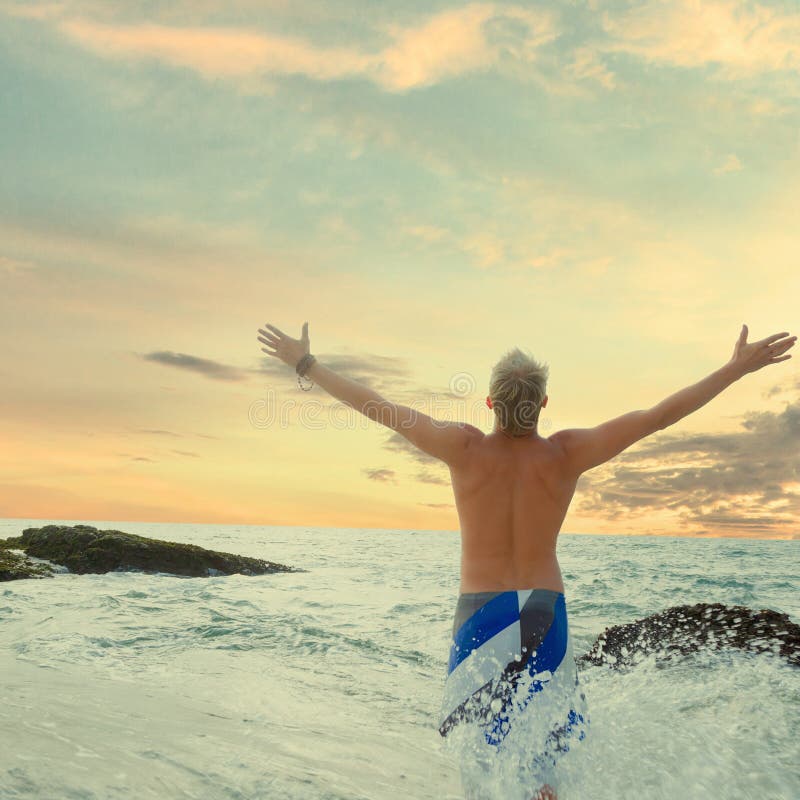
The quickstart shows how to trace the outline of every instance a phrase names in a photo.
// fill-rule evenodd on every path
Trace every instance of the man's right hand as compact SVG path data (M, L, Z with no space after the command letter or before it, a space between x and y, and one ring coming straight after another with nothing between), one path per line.
M757 342L747 343L748 330L747 325L743 325L739 338L735 345L734 352L729 364L733 365L741 375L756 371L770 364L775 364L791 358L791 355L781 355L795 345L797 337L793 336L789 338L788 332L776 333Z
M267 347L261 347L263 352L280 359L288 366L294 368L302 357L310 351L310 344L308 332L308 322L304 322L300 339L292 338L276 327L268 323L264 326L269 330L258 328L258 340Z

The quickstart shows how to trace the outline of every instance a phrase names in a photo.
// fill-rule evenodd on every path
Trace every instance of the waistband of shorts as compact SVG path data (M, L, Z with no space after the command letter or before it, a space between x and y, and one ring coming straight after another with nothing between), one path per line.
M539 594L558 596L563 596L564 592L545 588L533 587L522 587L515 589L459 593L458 598L472 599L491 598L499 595L510 594L520 591L530 591Z

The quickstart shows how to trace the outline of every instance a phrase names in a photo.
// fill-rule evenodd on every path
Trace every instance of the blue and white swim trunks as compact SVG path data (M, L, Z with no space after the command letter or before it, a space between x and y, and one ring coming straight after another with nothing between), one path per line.
M564 593L540 588L497 592L461 593L457 603L439 726L441 736L458 741L462 781L469 797L523 798L528 800L544 782L556 787L554 770L560 756L570 750L570 744L585 738L589 722L585 695L580 688L569 629Z

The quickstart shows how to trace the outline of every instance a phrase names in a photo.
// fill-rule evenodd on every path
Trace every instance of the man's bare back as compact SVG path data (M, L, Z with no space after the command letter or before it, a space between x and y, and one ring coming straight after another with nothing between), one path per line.
M450 469L462 537L460 591L464 593L531 588L545 588L563 592L564 588L556 553L557 537L575 490L578 476L571 474L557 434L547 439L537 435L513 440L498 431L485 435L478 431L469 448L469 458Z

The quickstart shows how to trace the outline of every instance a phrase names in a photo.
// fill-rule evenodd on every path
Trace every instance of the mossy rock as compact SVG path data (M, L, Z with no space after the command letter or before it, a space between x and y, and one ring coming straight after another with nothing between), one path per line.
M101 530L89 525L62 526L48 525L43 527L25 529L20 537L0 541L0 554L6 555L8 546L23 550L29 555L42 558L67 567L73 573L81 574L133 570L148 572L161 572L193 577L236 574L259 575L270 573L303 571L284 565L255 558L210 550L194 545L158 540L114 530Z
M792 621L787 614L768 609L755 610L745 606L729 606L719 603L700 604L675 606L653 615L627 623L606 628L597 639L589 652L577 659L579 666L604 665L617 669L633 666L652 653L658 661L665 662L681 658L704 648L712 649L733 648L757 653L770 652L781 657L794 666L800 666L800 626Z
M26 578L37 578L52 577L53 569L45 564L38 564L27 559L24 554L16 553L9 549L0 547L0 582Z

